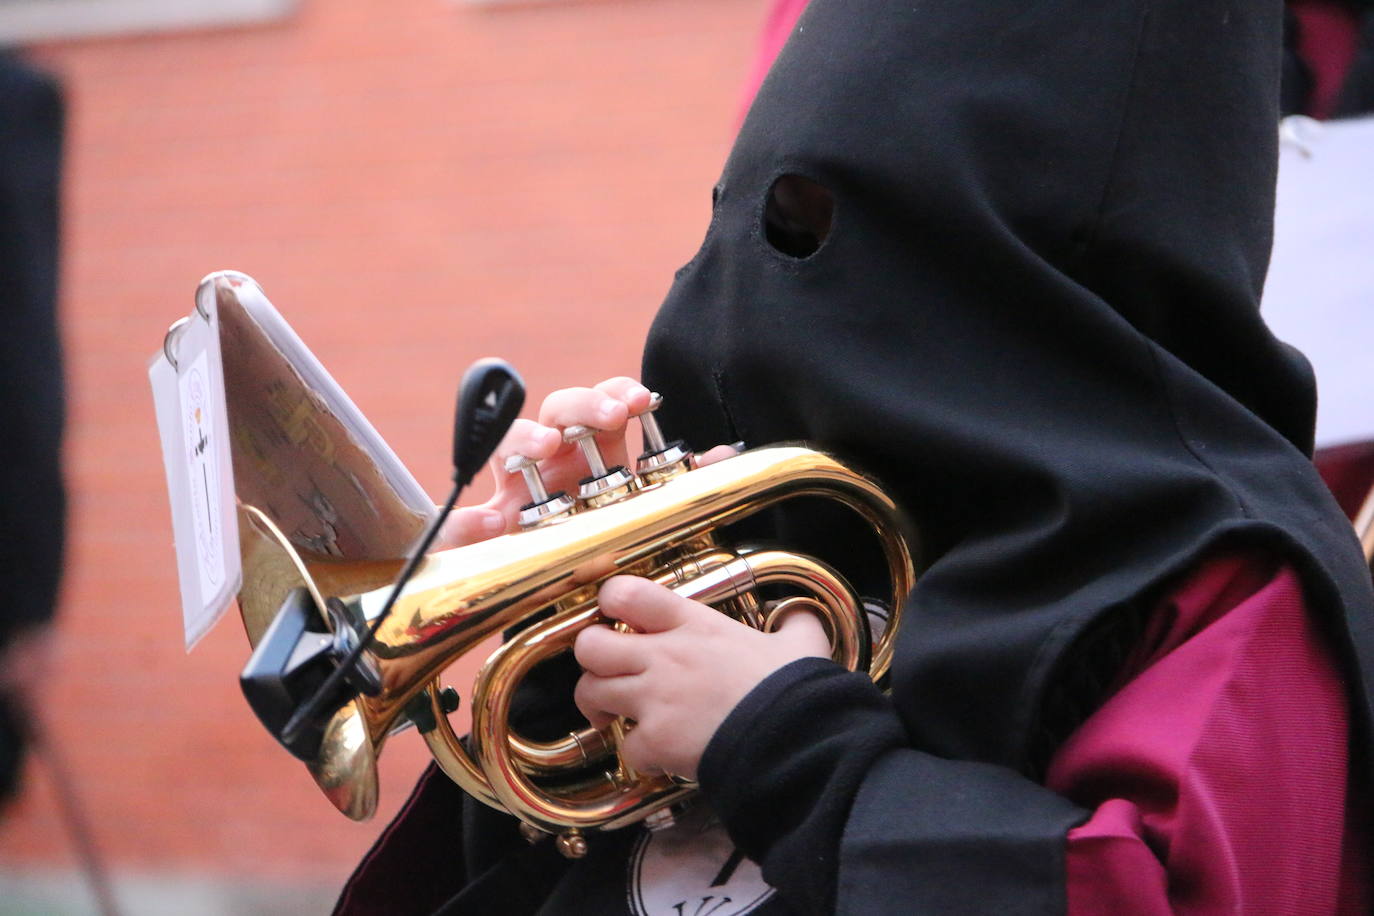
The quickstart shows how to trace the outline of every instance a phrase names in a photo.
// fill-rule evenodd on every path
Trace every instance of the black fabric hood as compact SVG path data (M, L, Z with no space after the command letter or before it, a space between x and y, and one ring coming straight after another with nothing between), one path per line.
M1350 529L1309 463L1315 387L1306 360L1270 335L1257 311L1271 241L1282 5L1273 3L983 3L814 0L755 100L716 191L713 221L699 253L679 274L647 339L643 377L664 395L666 428L696 445L805 439L853 460L884 482L919 527L929 568L912 595L896 653L892 694L916 748L1034 771L1044 698L1065 653L1091 624L1138 603L1223 538L1246 538L1282 549L1297 563L1349 666L1357 716L1368 726L1374 651L1369 580ZM803 176L830 192L834 209L819 249L805 258L784 253L765 229L771 187L782 176ZM840 523L790 522L802 537L845 542L856 535Z

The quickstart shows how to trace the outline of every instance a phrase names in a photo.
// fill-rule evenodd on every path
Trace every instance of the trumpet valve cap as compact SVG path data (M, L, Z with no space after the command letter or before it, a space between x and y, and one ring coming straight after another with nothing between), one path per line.
M534 460L523 455L513 454L507 458L504 465L507 473L514 473L522 471L526 468L538 464Z
M527 529L560 520L571 512L576 506L575 501L562 490L543 500L527 504L519 510L519 523L523 529Z
M522 473L533 504L545 503L550 499L538 469L536 460L523 455L516 454L508 457L505 463L505 470L509 473Z
M639 457L636 467L636 474L647 484L655 484L687 471L691 468L691 464L694 453L679 440L669 444L659 451L647 451Z

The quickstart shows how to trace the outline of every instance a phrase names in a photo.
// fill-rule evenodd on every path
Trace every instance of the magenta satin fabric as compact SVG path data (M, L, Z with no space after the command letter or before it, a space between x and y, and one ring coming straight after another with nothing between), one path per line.
M1333 658L1307 613L1296 575L1286 567L1257 562L1253 556L1222 556L1202 565L1154 614L1148 632L1122 672L1123 687L1057 752L1048 775L1047 786L1095 812L1088 821L1068 834L1069 913L1126 916L1149 914L1361 914L1370 912L1367 864L1356 857L1358 825L1346 790L1348 706Z

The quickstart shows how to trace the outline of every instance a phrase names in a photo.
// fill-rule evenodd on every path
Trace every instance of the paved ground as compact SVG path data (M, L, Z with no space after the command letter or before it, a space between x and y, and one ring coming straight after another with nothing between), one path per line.
M114 877L113 890L116 903L123 913L140 916L304 916L329 912L338 890L328 885L289 884L280 882L246 882L181 876L162 876L147 874L120 874ZM99 916L94 895L82 874L68 871L36 870L18 873L0 872L0 911L8 916Z

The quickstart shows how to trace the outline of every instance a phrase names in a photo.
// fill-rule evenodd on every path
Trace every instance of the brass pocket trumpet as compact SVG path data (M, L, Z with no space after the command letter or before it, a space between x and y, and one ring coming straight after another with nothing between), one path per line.
M619 729L583 729L551 742L533 741L513 731L507 719L516 688L534 666L568 650L581 628L604 621L595 603L599 584L612 574L640 574L762 629L801 603L823 617L839 664L881 678L889 666L901 605L916 576L911 544L901 512L874 482L824 453L788 444L755 450L690 471L690 452L649 453L613 492L562 504L555 517L529 511L527 530L428 556L418 568L365 655L375 686L352 694L329 718L309 767L320 788L341 811L357 820L371 815L377 800L377 756L389 733L405 719L418 724L440 768L475 798L519 817L529 835L557 833L560 851L575 857L585 850L584 831L666 821L694 787L673 777L630 773L615 757ZM251 506L240 506L240 527L245 576L239 606L254 644L295 594L338 632L358 627L377 612L400 563L338 563L304 558L265 513ZM866 610L854 590L834 569L818 559L772 547L725 547L715 531L778 502L803 495L836 500L871 523L883 552L891 588L891 617L880 638L870 646ZM472 734L461 740L447 721L456 704L436 679L446 666L495 634L534 617L538 619L490 654L471 690ZM765 603L759 588L785 597Z
M524 472L533 500L521 513L521 532L420 558L400 588L405 560L422 534L433 504L248 276L225 270L207 276L196 292L197 311L220 336L242 566L239 608L254 653L241 677L245 696L268 730L307 766L325 795L350 818L366 819L377 807L377 757L390 734L412 724L422 733L439 766L474 798L519 817L529 837L557 833L560 851L575 857L585 850L584 832L666 821L694 787L670 776L633 773L616 754L627 723L576 730L555 741L533 740L509 725L514 692L532 668L570 649L579 630L604 620L596 605L599 585L612 574L642 575L762 630L799 605L818 613L829 630L836 662L881 679L889 667L901 606L915 579L912 540L898 507L874 482L828 455L795 444L762 448L693 470L691 453L677 443L665 443L650 410L640 416L646 447L634 470L604 467L589 429L568 429L566 437L580 442L591 472L575 497L545 493L535 464L518 458L506 470ZM888 572L890 617L880 638L871 644L866 610L849 582L820 559L769 546L727 547L717 531L768 507L800 496L835 500L871 523ZM472 732L460 740L448 720L459 700L438 678L456 660L512 627L520 631L489 655L469 693ZM471 427L484 443L506 428L479 410ZM475 400L501 415L494 390L477 387Z

